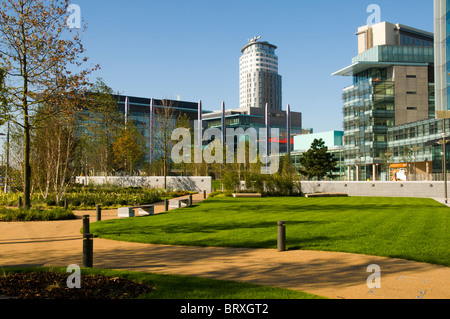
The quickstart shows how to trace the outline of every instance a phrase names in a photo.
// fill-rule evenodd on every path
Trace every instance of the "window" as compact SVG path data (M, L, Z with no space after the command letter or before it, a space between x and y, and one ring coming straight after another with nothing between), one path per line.
M414 91L409 91L407 92L406 93L406 94L411 95L415 95L418 93Z
M416 110L419 108L415 107L407 107L407 110Z
M417 76L415 75L406 75L406 78L417 78Z

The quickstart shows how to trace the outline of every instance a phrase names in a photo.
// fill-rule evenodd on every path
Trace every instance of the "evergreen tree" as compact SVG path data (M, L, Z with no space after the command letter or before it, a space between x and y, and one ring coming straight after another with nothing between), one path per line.
M332 154L328 153L328 148L325 143L322 139L315 139L312 144L310 149L300 158L300 173L308 179L316 178L319 180L323 179L325 176L333 179L337 177L333 173L337 171L337 161Z

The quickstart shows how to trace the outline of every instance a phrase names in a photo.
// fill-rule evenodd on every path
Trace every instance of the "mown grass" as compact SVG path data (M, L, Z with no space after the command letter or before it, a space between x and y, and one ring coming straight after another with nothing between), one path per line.
M341 198L313 198L291 197L247 199L241 198L216 197L209 199L198 205L154 216L104 221L92 224L91 231L97 236L110 239L125 241L158 244L257 248L268 248L275 249L277 245L277 221L282 220L286 221L287 233L287 245L289 250L310 250L335 251L400 258L450 266L450 258L448 248L450 243L449 222L449 208L431 199L355 197Z
M98 275L110 277L120 277L140 283L147 284L155 288L152 292L139 297L139 299L165 299L169 300L176 299L249 299L325 299L327 298L292 290L263 286L245 283L241 283L187 276L155 274L151 273L134 272L98 269L82 269L82 275ZM18 269L0 269L0 275L7 275L8 273L27 272L44 272L48 271L61 272L66 272L66 269L60 268L34 268Z

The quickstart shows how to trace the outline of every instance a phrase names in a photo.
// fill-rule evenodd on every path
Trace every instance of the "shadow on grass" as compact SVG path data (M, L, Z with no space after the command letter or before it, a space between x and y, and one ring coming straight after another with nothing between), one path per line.
M123 234L143 236L147 234L153 234L162 232L172 234L214 233L222 231L235 230L239 229L243 230L248 229L260 229L262 230L273 229L275 234L277 227L277 220L272 221L254 222L247 222L243 223L238 221L234 222L220 223L200 223L178 224L152 225L147 216L146 218L150 223L132 225L131 230L129 223L118 222L109 224L105 227L101 227L99 223L97 227L92 227L97 235L106 235ZM330 223L332 222L320 221L289 221L285 223L287 226L302 225L321 225Z

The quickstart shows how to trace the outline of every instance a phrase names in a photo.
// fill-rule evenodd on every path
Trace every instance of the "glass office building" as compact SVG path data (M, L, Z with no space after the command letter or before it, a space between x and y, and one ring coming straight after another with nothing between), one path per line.
M388 141L388 149L390 156L388 159L392 164L402 164L407 170L408 180L413 180L417 181L426 180L442 180L443 165L442 150L442 137L444 121L437 119L430 119L422 121L405 124L388 129L387 137ZM450 121L445 121L445 128L446 132L450 132ZM447 150L447 158L450 158L449 148Z
M128 116L138 130L144 138L146 142L146 149L150 149L150 98L132 97L128 97L129 104ZM198 102L190 102L175 100L166 100L154 99L154 125L157 126L159 122L156 118L160 112L156 110L160 108L173 108L171 119L168 124L173 129L175 129L176 121L178 118L186 114L192 128L194 127L194 121L198 120L198 116L199 106ZM125 104L127 97L122 95L114 97L118 100L118 112L125 114L126 105ZM156 161L161 156L161 152L157 149L152 152L153 159L151 160ZM150 160L150 152L144 159L147 164ZM210 112L202 109L202 114L207 114ZM158 134L158 128L154 127L155 134ZM153 142L153 149L158 147Z
M290 112L291 117L290 118L291 125L290 130L290 139L287 138L287 112L283 110L270 109L269 116L270 128L279 130L280 136L278 141L280 154L286 154L289 146L292 151L293 141L293 135L303 134L302 123L302 113L298 112ZM265 115L265 111L263 108L259 108L247 107L249 108L229 109L225 111L225 118L226 128L235 129L241 128L244 130L251 128L255 128L257 132L266 127ZM222 122L222 111L217 111L203 115L204 129L215 128L221 128Z
M436 85L436 99L437 111L446 111L450 110L450 96L449 92L450 88L450 64L448 63L450 60L450 0L434 0L435 20L435 57L436 55L435 63Z
M358 31L359 54L353 58L351 65L334 73L333 75L353 77L353 84L343 90L344 139L344 164L347 169L347 179L360 181L371 180L387 180L390 169L383 168L388 152L388 129L398 126L435 117L434 76L434 49L432 45L434 38L432 33L401 25L384 22L377 25L360 27Z

